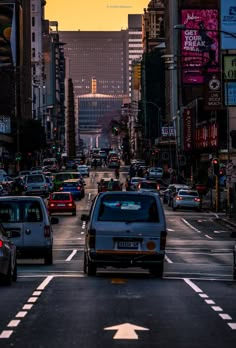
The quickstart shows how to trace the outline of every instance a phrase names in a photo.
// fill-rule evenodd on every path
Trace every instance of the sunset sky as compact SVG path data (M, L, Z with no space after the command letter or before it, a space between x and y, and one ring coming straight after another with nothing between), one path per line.
M128 23L128 14L142 14L144 8L146 8L150 0L76 0L46 0L47 4L45 10L45 18L54 21L58 21L59 30L63 31L67 30L98 31L103 31L127 29Z

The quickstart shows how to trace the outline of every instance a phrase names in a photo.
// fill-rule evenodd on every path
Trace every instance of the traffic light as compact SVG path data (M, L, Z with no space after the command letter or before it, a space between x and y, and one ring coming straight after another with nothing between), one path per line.
M219 159L215 158L212 160L213 170L213 174L216 176L218 176L220 171Z

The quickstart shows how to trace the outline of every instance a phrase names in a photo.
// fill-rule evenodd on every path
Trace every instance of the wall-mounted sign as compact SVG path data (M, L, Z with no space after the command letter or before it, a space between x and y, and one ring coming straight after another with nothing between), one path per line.
M221 30L224 32L221 32L221 48L224 49L236 49L236 38L233 37L227 34L227 32L236 35L236 4L235 0L221 0Z
M236 55L225 55L223 56L224 70L224 80L235 80L236 82Z
M193 123L192 116L192 109L184 109L183 113L184 131L184 151L189 152L187 151L192 151L192 145L193 141L192 130Z
M233 82L225 82L224 85L224 104L227 106L236 106L236 81L231 81Z
M162 136L166 137L167 136L171 137L175 137L176 131L175 133L175 128L173 127L162 127Z
M206 73L219 72L219 41L218 18L218 10L214 9L183 9L181 12L181 23L186 26L186 30L182 30L181 60L182 80L184 84L197 84L204 83L204 77Z
M222 105L222 95L221 80L221 76L218 72L214 74L210 74L206 77L205 82L205 99L204 108L208 110L212 110L221 109Z

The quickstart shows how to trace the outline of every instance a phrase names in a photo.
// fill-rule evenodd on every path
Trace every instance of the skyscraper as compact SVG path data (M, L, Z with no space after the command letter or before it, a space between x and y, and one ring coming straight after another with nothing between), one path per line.
M66 75L73 79L74 90L76 96L90 93L91 89L91 79L96 77L97 85L97 93L115 95L121 95L128 94L128 42L127 38L128 34L128 30L123 30L119 31L60 31L60 40L65 43L64 49L64 53L67 60L67 70Z

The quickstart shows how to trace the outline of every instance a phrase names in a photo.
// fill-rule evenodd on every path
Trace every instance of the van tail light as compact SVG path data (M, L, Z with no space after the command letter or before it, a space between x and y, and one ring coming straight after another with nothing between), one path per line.
M3 242L4 241L0 240L0 248L4 247L3 246Z
M166 239L167 233L166 231L162 231L161 233L160 240L160 250L165 250L166 243Z
M45 238L49 238L51 235L51 231L50 226L46 225L44 228L44 236Z
M96 230L94 229L90 229L88 232L88 244L90 249L94 249L95 247L95 242Z

